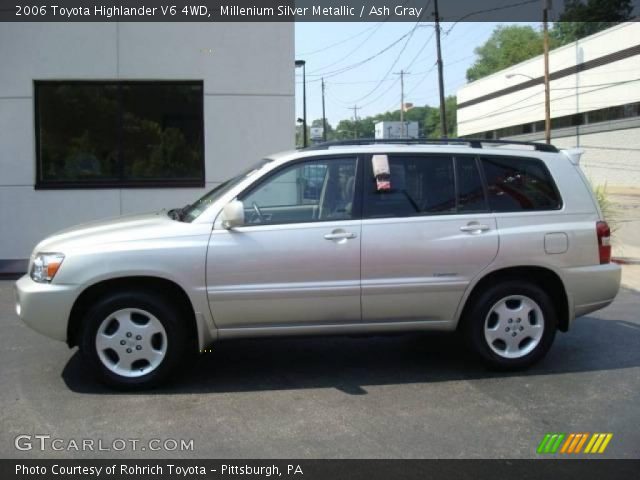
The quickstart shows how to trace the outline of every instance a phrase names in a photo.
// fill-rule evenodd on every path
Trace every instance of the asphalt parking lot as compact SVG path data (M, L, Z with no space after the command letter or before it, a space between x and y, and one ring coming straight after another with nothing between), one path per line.
M546 432L610 432L614 435L603 458L640 458L640 292L624 289L611 307L578 320L569 334L559 334L549 356L540 364L527 372L504 375L488 372L450 336L403 335L390 337L241 340L218 344L172 387L150 393L124 394L110 391L91 380L76 351L43 337L21 324L14 312L12 281L0 283L0 458L151 458L155 457L186 458L517 458L536 456L535 449ZM19 434L44 434L63 439L101 439L110 446L115 438L193 439L193 451L154 452L148 451L96 452L15 450L14 439Z

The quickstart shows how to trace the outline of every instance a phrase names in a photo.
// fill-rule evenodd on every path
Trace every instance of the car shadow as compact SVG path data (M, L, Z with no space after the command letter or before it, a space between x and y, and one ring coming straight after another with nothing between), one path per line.
M322 388L335 388L349 394L360 395L367 393L367 386L378 385L430 383L460 380L478 380L505 377L528 377L542 375L622 369L640 366L640 324L612 318L583 317L575 321L569 334L559 333L549 353L540 363L525 371L505 373L487 370L454 334L411 334L358 337L349 336L243 339L222 341L213 346L211 353L204 353L188 371L165 387L137 393L121 393L100 385L85 368L78 352L73 355L65 367L62 376L67 386L74 392L92 394L119 394L134 395L196 393L219 393ZM627 291L625 297L631 296L631 303L625 306L633 316L640 294Z

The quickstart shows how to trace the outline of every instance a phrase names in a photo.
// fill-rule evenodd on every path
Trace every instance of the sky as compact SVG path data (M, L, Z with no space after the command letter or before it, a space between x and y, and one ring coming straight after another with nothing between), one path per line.
M295 24L295 45L296 59L306 61L307 90L307 118L310 126L312 119L322 118L320 77L325 76L325 106L327 119L334 128L341 119L353 118L353 105L359 105L358 114L360 118L400 108L400 86L399 75L393 74L402 70L409 72L404 78L405 101L418 106L429 105L438 107L438 80L436 64L436 44L433 23L423 22L416 28L414 22L386 23L326 23L299 22ZM458 89L466 83L466 71L475 61L474 48L487 40L498 23L482 22L463 22L455 24L443 22L441 41L444 70L445 95L455 94ZM297 68L296 73L296 117L302 117L302 68ZM370 61L357 65L385 48L413 29L412 33ZM539 24L530 23L535 29L539 28Z

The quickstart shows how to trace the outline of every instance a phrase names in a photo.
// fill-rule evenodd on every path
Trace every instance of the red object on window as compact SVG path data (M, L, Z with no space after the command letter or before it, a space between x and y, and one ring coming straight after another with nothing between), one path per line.
M606 221L598 221L596 224L596 230L598 242L599 255L600 263L605 264L610 263L611 257L610 229Z
M391 184L389 180L377 179L376 180L377 190L380 191L387 191L391 190Z

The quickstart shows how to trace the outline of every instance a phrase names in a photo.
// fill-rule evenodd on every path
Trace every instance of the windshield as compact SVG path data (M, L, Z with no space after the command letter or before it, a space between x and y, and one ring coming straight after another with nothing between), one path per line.
M271 161L270 159L264 159L243 172L217 186L192 204L185 207L180 211L180 220L189 223L199 217L207 208L235 186L245 179L258 171L265 165Z

